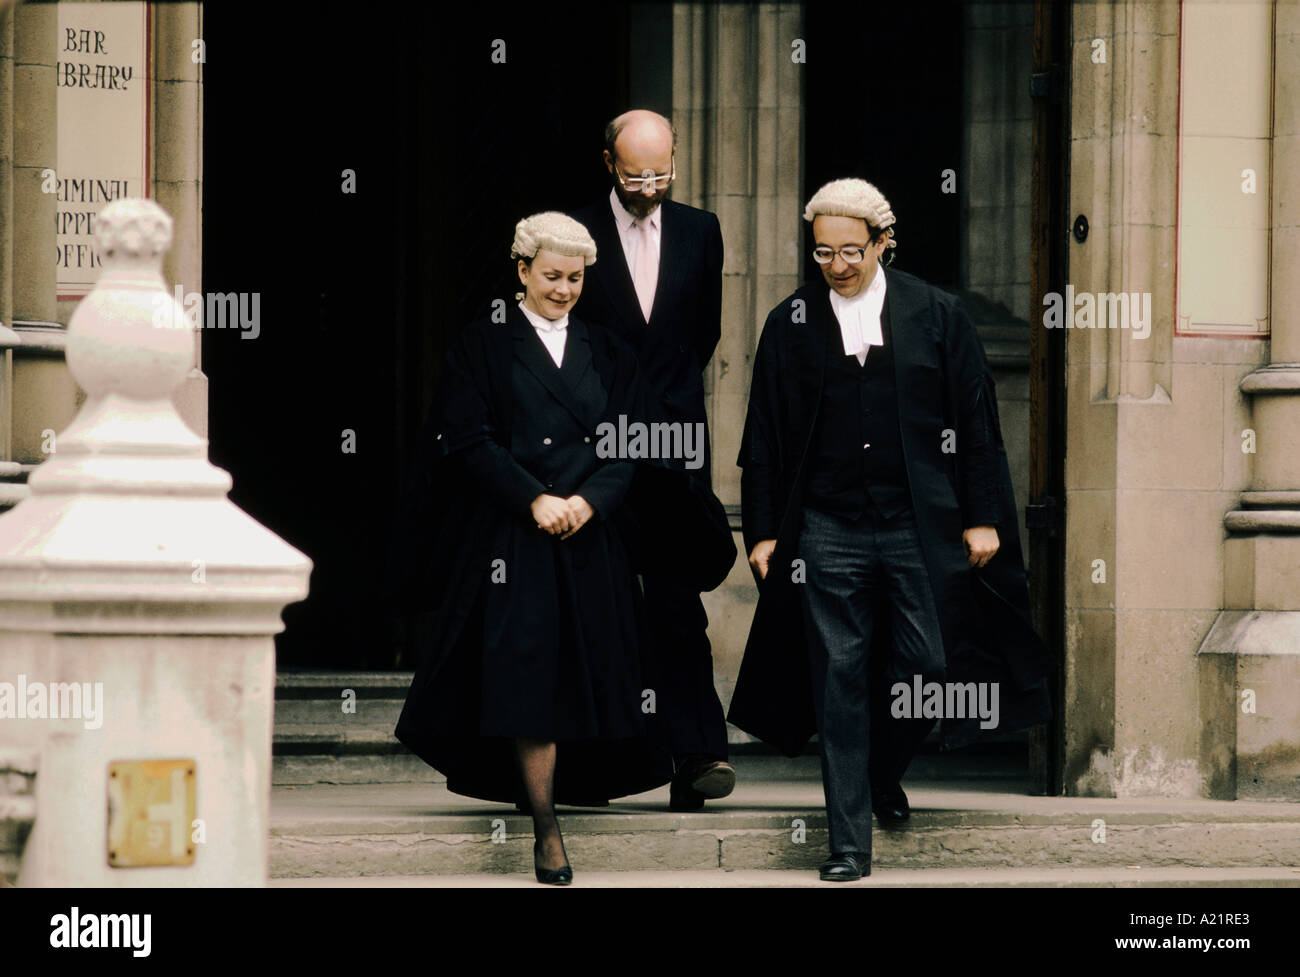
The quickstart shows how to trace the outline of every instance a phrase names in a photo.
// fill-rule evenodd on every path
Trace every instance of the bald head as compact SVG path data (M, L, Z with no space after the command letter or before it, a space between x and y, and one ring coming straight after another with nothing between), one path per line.
M653 111L638 109L620 114L605 127L605 149L612 155L633 155L638 156L671 154L676 142L676 132L670 120Z

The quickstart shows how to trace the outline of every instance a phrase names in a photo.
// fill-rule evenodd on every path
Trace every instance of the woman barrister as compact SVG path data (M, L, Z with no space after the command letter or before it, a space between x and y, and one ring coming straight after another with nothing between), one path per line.
M572 876L553 804L598 804L669 783L673 768L665 745L647 727L646 692L655 686L641 633L640 595L619 516L638 464L597 455L600 423L640 415L635 359L609 333L571 314L582 290L584 268L596 259L596 245L580 222L551 211L518 222L513 248L524 300L506 311L503 323L484 318L469 326L450 352L426 438L426 457L418 487L428 518L405 528L433 551L415 585L430 602L421 618L422 658L397 727L397 738L447 777L450 791L493 801L526 802L533 816L535 873L539 881L565 885Z

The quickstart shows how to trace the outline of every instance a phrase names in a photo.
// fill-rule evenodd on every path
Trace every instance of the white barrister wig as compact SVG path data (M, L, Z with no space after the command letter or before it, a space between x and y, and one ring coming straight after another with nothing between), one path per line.
M560 212L542 212L530 216L518 222L511 250L511 258L533 258L541 249L563 255L584 257L584 266L589 266L596 261L596 244L583 224Z
M845 178L826 183L816 192L806 206L803 219L810 222L817 216L840 216L864 219L872 229L886 229L895 224L896 219L887 200L875 186L865 180L854 178ZM888 247L895 247L894 232L890 230Z

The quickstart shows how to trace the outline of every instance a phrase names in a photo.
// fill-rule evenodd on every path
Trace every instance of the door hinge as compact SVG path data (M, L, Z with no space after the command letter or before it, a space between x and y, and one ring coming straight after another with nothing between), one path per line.
M1056 64L1051 64L1044 71L1031 73L1029 83L1029 93L1032 98L1045 98L1055 105L1063 102L1064 88L1064 73L1063 66Z

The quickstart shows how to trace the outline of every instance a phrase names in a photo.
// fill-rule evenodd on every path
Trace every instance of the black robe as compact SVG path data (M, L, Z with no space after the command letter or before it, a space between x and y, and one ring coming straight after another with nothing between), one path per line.
M956 298L909 274L886 269L900 433L918 531L938 611L947 664L946 682L998 682L1000 732L1024 728L1050 719L1047 650L1031 626L1014 496L998 421L993 379L973 325ZM816 730L799 591L792 569L800 526L807 461L825 380L828 330L839 332L825 282L808 283L775 307L766 320L756 355L749 404L738 463L742 468L742 521L747 554L762 538L777 538L766 579L758 581L759 598L728 716L731 723L792 756L798 754ZM961 484L966 471L957 456L983 432L991 432L997 447L998 553L980 570L969 567L962 540L975 487ZM966 745L980 736L979 719L944 720L942 738L945 749ZM871 654L888 654L888 628L876 628ZM945 430L955 431L956 452L944 452Z
M504 324L484 319L469 326L450 352L398 524L388 572L392 609L413 620L421 658L395 733L413 752L447 775L451 791L501 802L521 799L512 737L557 739L556 802L584 805L650 789L670 780L672 763L651 714L643 714L641 692L658 684L633 573L669 561L706 590L718 586L735 560L735 549L721 505L700 479L652 460L596 462L597 427L644 417L644 394L632 352L607 332L571 316L564 363L590 348L587 375L557 370L523 313L511 306ZM528 502L542 491L585 496L598 513L570 540L560 541L539 533L528 514ZM493 582L493 571L506 573L506 586Z

